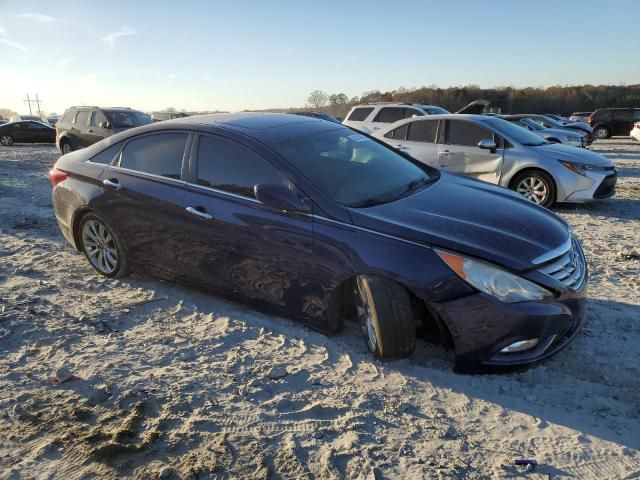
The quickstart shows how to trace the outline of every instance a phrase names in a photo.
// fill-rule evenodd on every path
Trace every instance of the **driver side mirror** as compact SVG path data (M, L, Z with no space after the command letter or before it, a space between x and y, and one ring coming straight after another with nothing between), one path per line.
M492 153L496 153L497 149L497 145L495 141L491 139L483 139L477 144L478 148L491 151L489 152Z
M254 194L256 199L265 205L289 212L306 212L310 210L301 198L284 185L280 184L258 184L254 186Z
M100 128L105 129L111 129L112 127L111 123L107 121L104 121L99 124Z

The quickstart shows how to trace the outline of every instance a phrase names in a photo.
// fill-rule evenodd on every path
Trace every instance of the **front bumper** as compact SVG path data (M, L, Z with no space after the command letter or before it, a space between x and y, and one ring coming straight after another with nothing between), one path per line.
M576 203L593 201L593 200L609 198L615 194L615 187L617 180L617 173L615 169L609 170L588 171L585 177L571 172L567 179L569 181L563 182L562 186L564 191L568 193L564 199L558 198L558 201L574 202Z
M555 354L569 344L584 323L586 311L586 300L584 287L581 293L567 293L557 299L508 304L482 293L435 305L435 309L449 329L455 346L456 360L455 367L457 371L471 372L480 371L488 366L516 366L534 363ZM514 353L499 353L503 348L515 342L533 338L539 339L538 345L530 350Z

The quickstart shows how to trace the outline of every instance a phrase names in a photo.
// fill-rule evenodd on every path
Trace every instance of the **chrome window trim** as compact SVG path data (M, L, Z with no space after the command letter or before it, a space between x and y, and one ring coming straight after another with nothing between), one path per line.
M225 191L213 188L214 187L209 187L188 182L185 182L186 186L194 187L215 193L225 195L234 198L248 201L262 205L265 205L258 200L254 198L248 197L230 192Z
M303 214L310 217L314 220L321 220L325 221L342 226L350 227L357 230L373 234L405 243L424 248L432 249L431 245L416 242L399 237L398 237L355 225L335 220L325 217L312 214Z
M181 179L175 179L173 178L136 170L126 168L114 165L107 165L105 166L115 171L119 171L123 173L130 173L136 175L153 179L168 181L175 184L184 186L188 183Z
M566 253L571 249L572 245L572 239L570 235L565 242L558 247L539 256L532 260L533 265L539 265L556 258Z

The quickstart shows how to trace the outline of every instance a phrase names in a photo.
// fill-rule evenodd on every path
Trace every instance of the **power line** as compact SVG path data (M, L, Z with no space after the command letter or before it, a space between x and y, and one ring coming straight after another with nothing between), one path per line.
M29 94L26 95L27 99L23 102L28 105L29 109L30 115L33 115L31 103L35 103L37 107L37 112L40 117L42 117L42 113L40 104L41 102L41 98L40 100L37 93L35 96L35 100L30 99Z

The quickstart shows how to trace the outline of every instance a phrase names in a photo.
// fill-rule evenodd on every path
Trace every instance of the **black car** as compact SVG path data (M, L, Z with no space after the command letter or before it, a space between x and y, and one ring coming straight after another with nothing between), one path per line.
M57 133L56 143L61 152L65 154L77 149L89 146L113 134L132 128L152 123L151 117L143 112L129 108L119 107L105 108L81 106L79 107L72 107L66 111L59 120L56 127Z
M37 121L19 121L7 123L0 125L0 144L4 146L10 146L16 143L54 143L56 139L56 129Z
M121 277L133 269L282 312L322 330L335 333L349 317L359 321L367 347L380 359L400 358L412 354L419 331L455 350L457 369L526 364L548 357L568 345L584 321L587 267L580 244L564 220L509 190L431 168L365 134L331 122L294 115L248 113L200 116L163 122L120 133L86 149L62 156L50 173L55 214L65 238L82 253L97 272L108 277Z
M588 123L593 127L595 136L602 139L614 136L628 136L633 127L635 122L640 121L640 108L602 108L594 111L588 118Z

